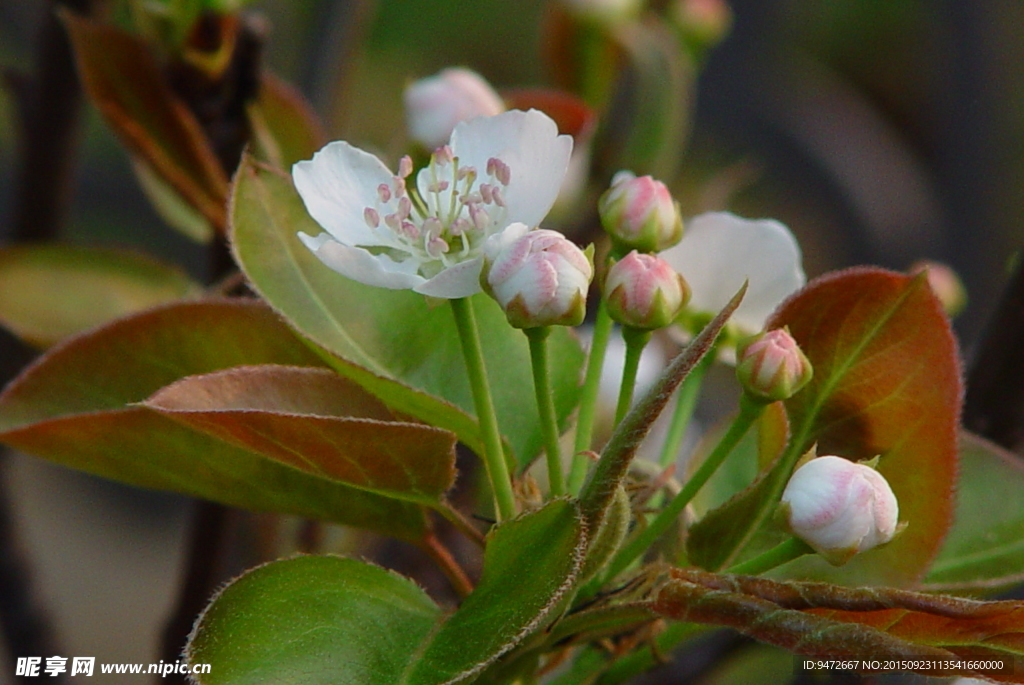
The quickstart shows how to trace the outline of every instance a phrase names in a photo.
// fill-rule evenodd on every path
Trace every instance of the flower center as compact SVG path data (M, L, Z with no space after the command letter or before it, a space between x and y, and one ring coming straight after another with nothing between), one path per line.
M443 146L434 152L417 189L406 188L406 180L412 172L412 162L408 156L402 158L398 172L389 183L378 185L375 205L364 208L364 219L378 242L371 246L362 246L373 251L384 252L397 262L414 259L422 275L429 278L449 266L476 257L485 239L506 224L507 210L504 196L511 179L511 170L506 163L497 158L488 159L483 179L475 167L461 165L449 146Z

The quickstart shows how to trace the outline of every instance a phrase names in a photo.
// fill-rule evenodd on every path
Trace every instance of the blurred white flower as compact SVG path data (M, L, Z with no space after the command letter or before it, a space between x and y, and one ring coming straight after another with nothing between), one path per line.
M616 22L628 19L637 15L644 4L643 0L562 0L562 5L570 12L579 17L599 21Z
M831 563L837 565L843 564L855 555L890 541L897 533L898 511L897 501L886 479L870 466L853 462L838 456L822 456L810 460L794 472L782 496L782 510L790 531L808 544Z
M309 213L326 231L314 237L299 232L299 238L326 266L361 283L393 289L409 289L434 297L450 299L469 296L479 291L484 242L516 222L536 227L553 205L571 154L572 138L558 133L555 123L545 113L512 111L459 124L452 134L450 146L440 147L416 177L415 189L405 187L413 165L405 157L396 176L379 159L342 141L332 142L309 159L293 166L294 183Z
M447 68L436 75L415 81L406 88L404 97L409 136L431 150L446 144L457 124L479 116L494 116L505 111L505 104L487 81L474 71L464 68Z
M690 221L680 243L659 254L687 280L693 292L687 311L698 313L717 314L737 292L745 280L749 280L748 292L729 322L743 334L751 334L761 331L769 315L788 296L803 287L806 281L801 265L801 253L795 238L783 224L773 220L747 220L725 212L701 214Z

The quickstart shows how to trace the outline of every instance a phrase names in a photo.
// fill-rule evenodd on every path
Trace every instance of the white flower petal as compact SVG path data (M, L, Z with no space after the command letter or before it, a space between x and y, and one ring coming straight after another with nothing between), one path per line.
M801 266L801 253L796 240L785 226L774 220L746 220L725 212L702 214L688 222L681 243L659 254L684 276L693 291L689 309L716 314L739 289L745 280L749 280L749 290L731 320L747 333L762 331L766 319L783 300L805 284L806 279Z
M344 245L335 240L327 232L315 237L299 232L298 237L317 257L320 261L333 270L349 278L365 284L392 289L406 289L415 288L425 283L425 279L415 272L417 265L411 262L396 262L386 255L373 255L363 249Z
M478 258L456 264L442 271L432 278L413 288L417 292L429 296L446 299L453 299L467 297L481 291L480 274L483 263L483 257Z
M489 158L498 158L510 166L512 180L504 193L504 199L508 207L507 222L523 222L532 227L539 225L554 204L567 169L572 150L572 137L567 135L559 135L556 123L546 115L536 110L523 111L513 110L493 117L473 119L458 125L452 133L451 146L455 155L459 157L460 166L474 166L482 177L485 172Z
M292 171L295 185L310 215L326 230L341 242L350 245L371 245L380 242L365 222L364 210L375 205L380 184L392 185L393 175L378 158L343 141L335 141L322 148L309 160L296 163Z

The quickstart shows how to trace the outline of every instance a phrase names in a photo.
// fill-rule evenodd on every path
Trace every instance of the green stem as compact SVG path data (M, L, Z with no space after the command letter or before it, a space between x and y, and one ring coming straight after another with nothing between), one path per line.
M602 298L597 313L584 383L581 392L573 457L569 480L569 493L578 494L585 480L590 463L585 452L590 449L600 386L600 382L607 346L613 326L613 321L608 313L605 301Z
M677 395L676 403L667 435L660 456L660 464L664 469L675 462L682 446L686 430L692 418L704 377L714 360L714 349L708 353L683 382Z
M647 527L629 541L618 553L609 568L606 578L613 578L627 568L631 563L648 549L665 532L696 494L717 470L755 422L765 410L766 404L755 401L743 395L740 402L740 413L716 447L666 507L657 514Z
M546 327L523 329L529 340L534 384L542 431L544 439L549 481L550 493L554 498L565 493L559 442L560 437L550 381L547 347L547 339L551 328Z
M614 424L619 424L631 406L636 382L636 378L642 353L651 337L650 331L628 327L623 327L623 336L626 346L626 354Z
M758 556L729 568L726 572L731 574L758 575L805 555L814 553L813 549L802 540L795 537L791 537L785 541Z
M494 494L499 521L510 518L516 515L516 506L497 421L486 373L484 358L479 338L473 306L469 298L450 299L453 313L460 338L475 406L484 444L484 462Z

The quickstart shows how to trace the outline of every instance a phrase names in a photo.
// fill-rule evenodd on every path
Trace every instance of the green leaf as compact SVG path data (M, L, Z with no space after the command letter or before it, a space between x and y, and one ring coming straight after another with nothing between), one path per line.
M47 347L66 337L124 315L180 299L198 297L203 290L181 270L144 255L121 250L79 247L64 245L39 245L0 249L0 323L21 338L38 347Z
M289 683L293 685L395 685L414 656L419 645L435 627L442 612L414 582L391 572L356 560L325 556L305 556L271 563L249 571L221 591L197 622L185 654L190 664L210 664L210 672L197 678L202 685L262 685L266 683Z
M390 411L357 385L326 369L264 365L240 367L183 379L160 390L142 404L185 425L304 472L374 493L437 507L455 479L455 435L426 425L397 421Z
M71 12L61 14L68 31L84 88L106 121L135 158L192 206L218 231L225 227L225 207L228 191L228 179L196 118L170 88L155 57L146 44L137 38L115 27L84 18Z
M1024 655L1024 601L983 602L884 588L846 588L825 583L778 582L756 577L718 575L690 569L671 569L669 579L658 590L651 607L670 619L731 627L758 640L801 654L823 657L870 660L907 660L899 669L933 674L986 676L1003 682L1024 683L1024 673L1017 672L1014 663ZM985 670L968 664L1000 659L1004 668ZM962 665L935 670L931 660L951 660Z
M1024 581L1024 500L1019 496L1024 490L1024 463L1021 458L975 435L963 432L960 439L960 469L953 528L923 584L928 591L989 594L1008 589Z
M501 524L489 533L482 578L477 588L429 640L401 683L409 685L435 685L467 682L531 635L557 619L570 598L581 567L587 542L585 525L576 502L555 499L542 508Z
M322 365L320 359L286 327L270 309L254 301L211 300L176 304L140 313L71 339L51 349L0 393L0 440L20 450L72 467L133 485L177 491L249 509L287 512L359 526L413 541L421 539L427 525L420 507L352 488L321 477L315 477L185 427L137 404L181 377L249 364Z
M768 328L787 326L815 368L811 383L785 403L793 433L786 451L766 477L719 509L710 513L692 529L687 548L691 561L712 570L728 566L771 514L797 459L816 442L819 454L837 454L857 461L881 455L879 470L894 489L906 529L893 543L859 556L838 570L815 557L806 557L788 566L787 573L857 584L910 585L920 581L938 551L951 522L957 463L956 435L961 397L959 358L948 320L925 280L869 267L834 273L818 279L788 301L771 317ZM771 542L769 533L747 551L748 556Z
M304 335L342 359L334 365L339 372L351 378L395 409L454 432L477 452L481 449L480 433L472 414L474 406L451 308L429 305L424 297L410 291L397 291L367 286L348 279L325 267L295 236L299 230L315 236L322 230L308 215L289 178L245 158L236 177L231 210L233 248L239 264L263 297ZM533 406L530 361L526 336L509 326L498 305L482 294L472 298L500 425L521 466L527 464L541 450L542 438L535 412L523 410ZM571 332L560 326L548 339L557 414L563 425L574 406L583 354Z

